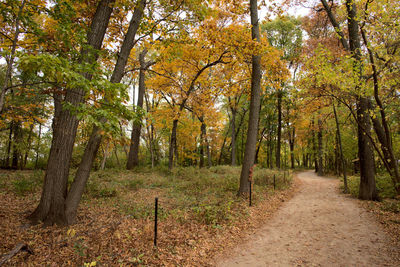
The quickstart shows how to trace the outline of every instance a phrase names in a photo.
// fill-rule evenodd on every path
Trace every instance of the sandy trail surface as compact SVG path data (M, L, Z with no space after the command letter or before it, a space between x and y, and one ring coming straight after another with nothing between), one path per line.
M316 176L312 171L297 174L302 183L301 189L291 200L285 203L269 222L249 237L247 241L240 245L217 262L217 266L249 266L253 267L260 266L400 266L400 262L396 262L392 256L394 249L388 242L389 238L371 215L357 205L356 201L338 192L339 180Z

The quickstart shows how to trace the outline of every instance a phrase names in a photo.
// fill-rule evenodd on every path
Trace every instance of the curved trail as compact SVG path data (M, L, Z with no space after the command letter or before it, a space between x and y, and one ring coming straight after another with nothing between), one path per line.
M229 256L217 262L217 266L302 266L400 266L391 256L390 246L387 242L388 237L373 218L365 211L359 207L354 199L349 198L338 192L339 180L316 176L312 171L297 174L302 183L300 191L277 212L274 217L245 243L236 248Z

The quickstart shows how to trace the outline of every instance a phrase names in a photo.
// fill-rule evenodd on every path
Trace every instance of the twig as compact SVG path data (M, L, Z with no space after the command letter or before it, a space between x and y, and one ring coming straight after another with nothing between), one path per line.
M8 253L2 256L2 258L0 261L0 266L1 266L5 263L10 259L21 251L25 251L29 253L29 254L33 254L33 252L29 247L28 245L23 243L19 243L15 248Z

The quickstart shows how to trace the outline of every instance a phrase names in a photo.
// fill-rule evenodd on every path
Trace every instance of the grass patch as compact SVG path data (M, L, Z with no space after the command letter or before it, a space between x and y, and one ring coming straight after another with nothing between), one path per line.
M396 196L396 192L394 188L392 180L390 176L386 174L377 174L375 180L376 178L376 185L379 196L383 199L388 198L393 198ZM358 197L359 191L360 177L358 176L349 176L348 179L348 184L349 192L352 196L357 197ZM341 185L341 189L343 190L343 185ZM343 181L343 177L341 180Z
M108 186L103 183L97 183L92 181L88 183L85 189L85 193L90 197L93 198L109 198L116 197L118 193L116 188Z
M18 195L21 196L25 196L29 194L33 193L41 186L43 182L44 172L40 170L36 170L38 171L30 172L25 172L23 171L19 172L15 172L15 178L13 178L13 175L7 175L8 179L12 178L11 179L12 191ZM4 187L6 187L6 183L4 181Z
M29 193L33 192L33 191L35 187L35 183L31 180L28 179L24 177L20 177L22 178L13 181L12 183L14 192L18 195L20 196L24 196Z
M101 201L101 205L107 208L113 209L117 208L122 214L128 215L136 219L144 219L154 216L154 198L159 197L160 218L171 218L182 223L191 221L216 227L229 223L248 214L248 200L237 197L241 167L217 166L211 168L185 167L177 167L168 172L163 166L152 170L148 168L141 168L130 171L114 169L110 169L92 172L85 189L83 199L83 206L92 202L96 205ZM282 171L256 168L253 177L253 201L255 205L267 195L273 194L273 177L275 174L276 190L285 189L292 179ZM3 179L12 185L12 189L16 194L23 196L29 193L40 192L39 186L43 183L44 171L35 171L27 173L17 172L12 175L13 179ZM69 186L72 183L76 170L70 169ZM7 187L7 184L0 184L1 187Z
M396 201L384 200L382 204L381 209L384 211L386 211L394 213L400 213L400 201Z

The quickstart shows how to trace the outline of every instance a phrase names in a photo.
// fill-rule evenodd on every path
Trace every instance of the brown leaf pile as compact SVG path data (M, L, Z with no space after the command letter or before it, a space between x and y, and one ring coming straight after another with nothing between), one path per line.
M392 245L391 251L394 258L400 262L400 250L397 248L400 248L400 213L399 209L393 210L387 208L396 205L400 207L400 199L386 199L380 202L372 201L363 201L359 200L358 203L375 217L382 226L385 231L391 239Z
M101 201L95 202L86 202L81 205L78 217L78 223L69 227L63 227L53 226L45 228L41 225L30 226L28 221L24 219L33 209L38 202L40 195L40 191L27 197L20 197L9 191L0 191L0 255L5 254L14 248L16 244L21 243L27 244L33 251L33 255L21 252L7 262L4 266L89 266L88 264L96 262L96 266L209 266L213 265L215 257L227 252L265 222L284 202L292 197L299 182L296 178L294 183L287 189L265 197L253 207L249 208L246 199L241 202L239 208L247 211L245 215L241 213L234 213L236 217L222 225L214 226L205 224L192 220L188 220L183 223L175 220L170 216L160 220L158 245L155 249L153 245L153 231L154 223L149 217L144 219L136 219L123 214L117 209L102 205Z

